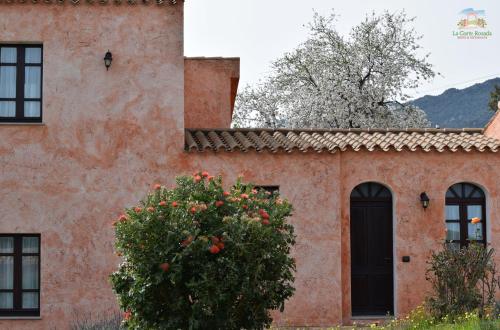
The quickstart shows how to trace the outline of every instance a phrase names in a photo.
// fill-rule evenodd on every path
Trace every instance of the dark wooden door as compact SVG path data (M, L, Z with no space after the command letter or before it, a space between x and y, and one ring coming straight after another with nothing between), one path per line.
M385 315L394 313L393 263L392 212L392 201L388 198L351 198L351 288L352 316Z

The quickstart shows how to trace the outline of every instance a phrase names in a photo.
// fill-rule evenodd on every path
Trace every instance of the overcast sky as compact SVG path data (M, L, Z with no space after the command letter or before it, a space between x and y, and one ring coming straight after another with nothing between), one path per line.
M379 13L385 10L394 11L405 10L409 15L417 17L413 27L423 36L421 43L426 52L431 53L430 61L443 76L435 78L432 82L422 86L413 96L417 97L426 94L438 94L448 88L453 87L461 88L500 75L500 1L496 0L373 0L367 1L353 0L185 0L185 56L220 56L241 58L241 74L240 87L257 82L269 72L270 63L284 53L291 50L307 38L308 31L305 25L310 22L314 11L327 16L333 9L340 16L337 27L340 32L346 33L372 11ZM491 31L493 35L489 39L477 40L460 40L453 36L452 32L457 30L457 23L461 17L459 13L463 10L471 7L477 10L485 10L485 18L488 25L485 31Z

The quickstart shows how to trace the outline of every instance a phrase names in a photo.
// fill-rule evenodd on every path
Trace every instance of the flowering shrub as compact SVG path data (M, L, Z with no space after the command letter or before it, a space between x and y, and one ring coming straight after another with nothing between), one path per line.
M466 313L477 312L482 317L491 316L495 311L495 294L500 282L493 258L494 250L472 242L468 246L460 249L455 249L446 244L444 250L433 254L429 262L428 279L432 283L433 294L427 301L428 308L434 317L441 319L446 317L452 319Z
M486 330L494 330L499 329L500 324L500 320L491 316L486 318L481 318L477 312L465 313L461 315L457 315L452 321L449 317L446 317L439 319L434 318L424 306L419 306L403 319L394 319L381 324L371 324L370 329L389 330L458 330L475 330L479 329Z
M289 252L295 241L294 229L286 220L292 209L291 205L276 194L271 194L238 181L229 191L224 191L221 177L214 178L204 172L188 177L177 177L177 187L170 190L158 185L138 206L129 209L115 221L117 253L124 259L117 272L111 275L112 284L123 310L126 326L131 329L261 329L271 324L270 310L283 308L286 300L292 296L295 264Z

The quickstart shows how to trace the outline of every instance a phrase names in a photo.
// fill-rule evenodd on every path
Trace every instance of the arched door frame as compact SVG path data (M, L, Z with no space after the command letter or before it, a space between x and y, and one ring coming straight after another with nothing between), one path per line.
M390 223L392 235L390 236L392 248L391 254L392 262L391 274L392 278L392 313L397 316L397 288L396 265L396 239L396 211L395 213L396 197L391 188L385 184L375 181L366 181L358 184L351 190L350 199L350 222L352 222L353 215L352 210L353 203L388 203L390 208L391 221ZM352 289L353 291L352 274L352 227L352 223L349 228L350 232L350 240L349 244L350 250L350 254L349 261L351 266L350 275L350 291L351 297L350 302L350 311L352 317L353 308ZM363 185L368 186L365 191L357 192ZM374 191L370 191L370 189L375 189ZM383 189L385 193L381 194Z

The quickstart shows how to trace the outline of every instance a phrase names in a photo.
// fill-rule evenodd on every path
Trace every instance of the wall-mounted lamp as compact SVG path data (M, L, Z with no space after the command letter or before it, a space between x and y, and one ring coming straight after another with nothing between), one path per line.
M425 211L429 206L430 200L426 192L422 192L420 196L420 200Z
M109 70L109 66L110 67L113 60L112 55L112 53L108 50L106 54L105 53L104 62L105 66L107 70Z

